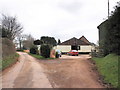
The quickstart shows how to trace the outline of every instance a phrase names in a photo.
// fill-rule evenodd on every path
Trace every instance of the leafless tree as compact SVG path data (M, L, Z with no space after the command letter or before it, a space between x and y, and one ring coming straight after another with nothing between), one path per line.
M22 30L23 28L20 23L19 24L16 17L15 17L4 15L2 15L1 23L2 31L2 37L5 37L11 40L14 40L16 36L20 34L21 32L22 34Z
M23 34L19 34L18 36L17 34L16 42L18 43L20 51L22 48L23 44L22 44L25 37Z
M31 34L27 35L24 35L23 45L25 47L23 48L30 49L34 44L33 45L34 39Z

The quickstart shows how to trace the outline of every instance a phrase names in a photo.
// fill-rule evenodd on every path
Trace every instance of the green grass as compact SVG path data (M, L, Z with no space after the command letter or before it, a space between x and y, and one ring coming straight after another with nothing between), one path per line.
M109 83L114 87L118 87L118 58L120 58L120 56L118 56L114 54L110 54L105 57L101 58L93 58L93 59L96 63L98 70L103 77L104 77L104 81L107 83Z
M20 56L16 53L15 55L10 55L12 56L5 57L5 59L1 60L0 61L2 61L2 70L3 70L8 67L15 63L16 62L18 57Z
M44 57L36 54L32 54L30 53L28 54L38 59L44 59Z
M55 59L53 58L45 58L42 56L36 54L32 54L30 53L28 54L38 59L45 59L49 60L50 59Z

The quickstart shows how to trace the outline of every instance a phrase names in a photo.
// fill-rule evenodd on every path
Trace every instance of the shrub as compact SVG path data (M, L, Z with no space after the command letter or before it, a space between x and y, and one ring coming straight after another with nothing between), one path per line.
M30 49L30 53L33 54L38 54L38 50L37 46L35 46L33 45Z
M41 56L46 57L44 58L49 58L50 56L51 46L47 44L43 44L42 46L41 44L40 53L41 51Z
M97 52L94 50L91 51L90 55L93 57L104 57L104 53L103 49L99 49L99 52Z
M3 60L4 58L15 54L16 50L15 52L15 46L12 41L6 38L2 38L2 56Z
M99 57L104 57L105 55L105 53L103 49L99 49L98 56Z

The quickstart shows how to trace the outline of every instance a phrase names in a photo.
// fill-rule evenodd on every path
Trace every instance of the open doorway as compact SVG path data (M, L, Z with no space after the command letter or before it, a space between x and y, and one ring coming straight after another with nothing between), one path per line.
M72 45L71 48L71 50L78 50L78 46L76 45Z

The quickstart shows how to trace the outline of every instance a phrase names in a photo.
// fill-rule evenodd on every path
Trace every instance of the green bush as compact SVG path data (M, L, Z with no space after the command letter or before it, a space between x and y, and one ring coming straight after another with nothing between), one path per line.
M33 45L30 49L30 53L33 54L38 54L38 48L37 47Z
M92 50L90 54L92 57L97 57L97 52L94 50Z
M105 53L103 49L99 49L98 56L99 57L104 57L105 55Z
M41 51L41 56L46 57L44 58L49 58L50 56L51 46L47 44L43 44L42 46L41 44L40 53Z
M90 55L93 57L104 57L104 53L102 49L99 49L99 52L97 52L93 50L91 51Z

